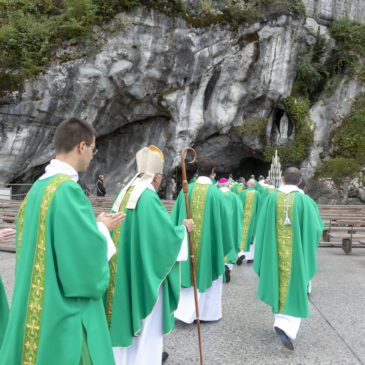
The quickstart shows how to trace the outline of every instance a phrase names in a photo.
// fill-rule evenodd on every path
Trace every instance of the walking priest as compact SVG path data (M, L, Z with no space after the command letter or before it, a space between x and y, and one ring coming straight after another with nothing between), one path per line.
M323 230L323 226L316 203L308 196L301 192L296 185L300 182L301 174L299 170L293 167L287 169L284 174L284 185L265 199L257 225L256 247L254 269L259 276L258 297L272 307L275 319L274 328L284 346L291 350L295 349L291 340L295 339L300 326L301 318L309 317L307 290L308 284L317 271L316 250Z
M254 253L256 228L256 224L259 212L261 200L260 192L254 189L256 185L256 180L250 179L247 183L248 188L242 191L239 195L243 208L242 236L240 247L241 251L238 255L237 264L241 265L243 261L246 257L247 263L252 263L254 259Z
M197 162L199 176L196 182L189 185L189 201L191 216L195 224L195 228L193 233L194 251L198 293L200 319L206 321L216 321L222 317L222 291L223 275L225 271L224 257L232 250L233 244L229 237L233 237L231 231L232 227L229 219L228 206L226 198L209 177L214 174L214 165L210 159L203 159ZM182 287L179 305L174 317L186 323L192 323L196 318L190 265L190 261L182 262ZM186 217L184 193L181 191L171 214L171 219L177 224L181 223Z
M109 282L107 239L113 245L108 230L113 230L123 220L123 215L99 215L97 224L91 204L77 183L78 172L86 170L92 158L95 147L95 132L91 126L82 120L72 118L61 123L56 130L55 139L56 158L46 167L46 172L35 182L22 204L18 214L17 226L15 287L8 324L0 354L0 365L36 364L41 365L89 364L98 365L114 364L113 356L102 299Z
M187 236L186 231L192 231L194 224L192 220L184 220L177 226L173 224L167 211L161 202L157 193L161 182L164 160L163 154L155 145L141 149L136 155L138 173L135 176L118 195L112 208L113 212L126 212L126 218L121 227L113 232L113 239L117 248L117 253L110 262L111 272L111 277L105 300L106 313L110 330L116 365L160 365L162 359L163 335L172 331L175 325L174 312L177 307L180 291L180 261L187 259Z
M242 231L242 225L243 211L241 202L237 195L229 190L229 182L226 178L222 178L218 180L217 187L222 191L226 198L226 202L228 206L228 212L230 215L229 221L231 225L231 227L229 231L230 235L226 239L233 241L233 248L225 258L225 281L226 283L230 282L231 273L233 266L236 262L237 255L240 250L240 246Z

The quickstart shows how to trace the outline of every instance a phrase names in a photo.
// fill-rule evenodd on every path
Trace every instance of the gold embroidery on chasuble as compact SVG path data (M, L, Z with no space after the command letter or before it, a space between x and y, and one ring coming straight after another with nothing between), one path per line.
M117 268L119 251L120 233L123 222L113 231L112 238L115 245L116 251L115 255L109 260L110 278L109 285L106 293L105 306L105 310L107 318L108 326L111 327L112 308L114 296ZM119 209L119 213L124 213L129 199L134 188L132 185L126 192Z
M244 250L246 243L249 226L252 216L253 206L254 208L255 191L247 191L246 194L244 212L243 220L242 225L242 235L241 244L240 246L241 250Z
M16 256L16 260L17 262L20 256L21 247L23 234L24 220L25 211L28 195L29 194L27 194L20 207L18 212L17 219L17 237Z
M276 224L277 240L279 284L279 313L284 313L290 280L292 261L292 240L293 234L292 229L293 225L285 225L287 202L287 195L279 192L277 200L277 220ZM290 221L293 222L293 209L295 193L289 193L289 209L288 213Z
M239 186L237 189L237 194L238 194L243 190L243 186Z
M28 302L24 332L24 336L22 354L22 365L35 365L37 361L38 347L40 334L42 315L44 296L45 276L46 254L46 221L49 207L56 191L63 182L71 180L67 175L57 175L47 185L43 193L39 214L38 227L32 272L28 296ZM24 206L22 213L23 217L19 231L23 232L24 214Z
M195 226L193 231L194 251L194 262L197 271L199 269L198 266L200 255L201 240L204 215L206 196L210 184L203 184L195 183L192 193L190 207L191 217L194 221Z

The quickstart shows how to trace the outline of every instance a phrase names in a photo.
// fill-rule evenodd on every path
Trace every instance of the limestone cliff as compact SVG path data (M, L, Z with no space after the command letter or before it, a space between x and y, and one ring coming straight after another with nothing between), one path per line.
M0 183L19 182L32 182L53 154L51 143L55 127L64 119L73 116L83 118L93 125L98 132L97 145L99 151L83 180L92 187L97 173L104 173L108 192L114 192L133 174L135 166L133 157L138 149L148 144L154 144L165 150L165 174L170 175L179 164L179 151L186 146L195 146L199 156L210 157L217 163L218 173L242 175L265 172L268 166L264 160L263 151L266 146L288 144L294 139L297 131L282 101L291 94L300 56L313 44L319 27L322 34L327 34L327 26L332 19L346 13L363 22L365 11L361 1L324 1L306 0L308 17L296 19L286 14L254 24L237 27L221 24L198 28L192 26L180 17L170 17L155 10L139 8L130 13L120 13L115 20L123 24L122 28L111 34L99 34L106 39L103 45L90 51L90 55L77 59L51 65L46 72L28 80L22 90L9 93L0 99ZM307 177L311 176L327 149L329 132L350 109L352 100L364 89L360 82L344 80L338 83L332 93L314 103L310 108L311 127L314 131L314 143L308 158L301 161ZM262 133L248 135L238 133L236 128L258 120L265 120Z

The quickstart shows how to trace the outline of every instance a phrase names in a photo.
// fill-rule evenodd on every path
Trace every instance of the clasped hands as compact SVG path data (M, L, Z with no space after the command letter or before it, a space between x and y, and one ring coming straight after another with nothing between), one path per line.
M100 222L104 223L107 228L110 232L114 230L125 218L127 214L121 213L100 213L97 218L97 221Z

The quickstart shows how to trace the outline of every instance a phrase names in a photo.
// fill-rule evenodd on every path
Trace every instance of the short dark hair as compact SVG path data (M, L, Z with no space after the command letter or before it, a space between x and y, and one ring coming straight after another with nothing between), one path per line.
M198 160L197 164L197 168L199 176L209 176L212 172L212 171L215 167L214 163L211 159L207 158L203 158L203 159Z
M296 185L300 182L301 178L301 172L298 168L294 167L290 167L286 169L284 173L284 183L288 185Z
M73 150L73 148L83 141L88 145L91 145L96 134L96 133L93 127L85 121L74 117L72 117L60 123L56 130L54 137L54 144L56 153L67 153Z

